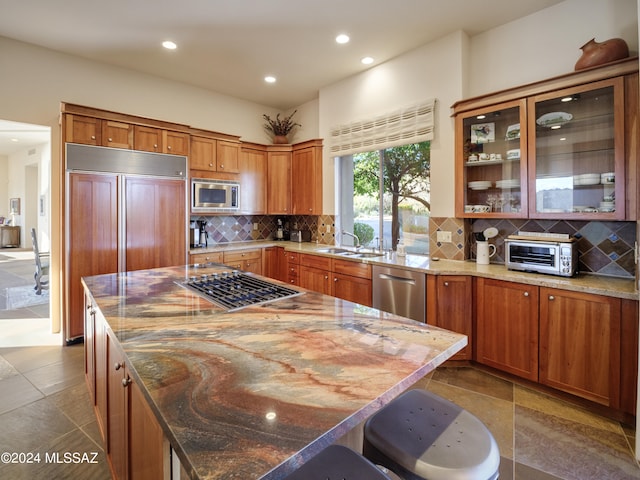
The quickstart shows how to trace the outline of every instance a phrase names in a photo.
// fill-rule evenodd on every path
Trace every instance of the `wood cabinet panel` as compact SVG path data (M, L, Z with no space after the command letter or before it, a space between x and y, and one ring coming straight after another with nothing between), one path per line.
M216 166L218 172L235 173L239 173L239 165L240 147L238 143L230 142L222 140L217 140L217 156L216 154L217 162Z
M299 285L304 288L327 295L334 295L333 279L331 271L312 267L300 264L299 269Z
M167 130L162 130L163 142L163 149L165 153L173 154L176 155L189 156L190 138L189 134Z
M263 271L265 276L284 282L287 282L288 275L287 270L287 253L283 247L266 247L263 252Z
M107 147L127 149L132 149L134 145L134 126L127 123L108 120L102 120L102 145Z
M67 114L65 117L65 142L92 145L102 145L101 140L102 131L101 126L101 120L96 118L79 115Z
M636 413L637 392L638 376L638 350L639 326L638 322L639 314L639 306L638 301L630 300L621 300L620 355L620 367L621 371L620 380L620 409L625 412L635 416Z
M267 210L267 156L266 151L262 151L242 148L240 156L239 165L240 175L239 175L241 187L240 194L240 213L245 214L266 214Z
M369 278L361 277L356 277L339 273L334 271L333 276L334 285L333 288L334 296L346 300L368 306L372 306L372 283Z
M538 381L538 308L539 288L532 286L483 278L478 278L476 291L477 313L476 323L477 339L476 361L534 381Z
M185 186L183 181L167 179L150 179L139 177L128 177L126 181L126 224L127 228L126 241L127 254L126 267L128 271L185 264L186 259L186 219Z
M614 408L619 408L620 375L620 299L578 292L572 292L546 288L540 288L540 382L553 387Z
M169 455L169 448L162 430L145 399L140 389L134 381L128 386L129 392L129 410L128 414L129 420L128 428L129 438L128 464L129 472L129 480L140 480L163 479L165 471L165 460Z
M189 163L189 169L194 170L207 171L212 172L216 171L217 149L216 140L208 138L192 136L191 139Z
M84 307L84 295L80 277L117 272L118 267L117 240L117 177L112 175L73 173L69 175L67 204L68 212L68 244L67 259L68 273L66 277L67 325L66 338L72 339L83 335Z
M370 264L360 263L361 262L343 260L333 259L333 265L332 270L337 273L353 276L365 279L372 279L372 268Z
M157 128L136 125L134 128L134 149L137 150L160 153L164 151L162 130Z
M108 423L107 450L114 478L123 480L127 478L128 469L127 464L128 460L127 451L128 447L127 424L127 388L128 376L123 356L117 348L116 342L107 334L107 357L108 415L107 419Z
M322 183L323 179L322 166L322 147L311 146L299 149L294 148L292 155L292 163L291 172L292 184L301 188L292 188L292 209L294 215L318 215L322 213Z
M254 249L252 250L247 250L231 252L224 252L223 258L224 260L224 264L235 269L257 274L262 276L262 249Z
M189 258L190 258L189 262L192 264L215 263L223 263L223 252L211 252L209 253L190 254Z
M427 323L468 336L468 345L450 359L454 360L472 360L473 330L473 283L471 277L459 275L427 275Z
M267 155L268 164L267 171L267 214L291 214L291 151L269 151Z

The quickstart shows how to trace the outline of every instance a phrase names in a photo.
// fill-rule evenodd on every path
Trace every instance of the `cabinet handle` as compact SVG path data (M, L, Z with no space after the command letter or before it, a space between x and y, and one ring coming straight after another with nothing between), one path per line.
M122 384L125 389L132 381L130 377L128 375L127 378L123 378L122 380Z
M154 149L157 149L159 147L157 146L159 145L155 144L153 145Z
M325 275L324 278L326 280L328 280L329 277L327 276L329 275Z
M445 281L444 284L445 287L448 287L449 286L449 282L447 281Z
M530 296L529 295L529 292L524 292L523 296L524 295L526 297Z
M555 300L555 297L552 295L551 295L547 298L551 301Z
M108 138L108 142L112 142L112 138Z
M221 164L220 167L222 169L224 169L224 164Z
M169 145L167 148L168 150L172 150L172 146Z
M209 167L213 167L213 164L211 163L209 163Z
M119 362L117 362L114 364L114 368L116 371L120 370L123 366L123 364Z
M338 282L338 278L336 277L334 277L334 283Z
M94 140L96 139L95 135L91 135L91 139Z
M313 212L313 208L309 208L309 212Z

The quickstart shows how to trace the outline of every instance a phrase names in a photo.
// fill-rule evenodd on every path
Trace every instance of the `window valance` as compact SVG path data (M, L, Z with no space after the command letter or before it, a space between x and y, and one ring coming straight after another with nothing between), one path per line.
M395 146L417 143L433 139L435 118L435 111L436 99L431 99L424 102L379 115L373 118L338 126L331 129L330 150L333 157L369 151L380 150Z

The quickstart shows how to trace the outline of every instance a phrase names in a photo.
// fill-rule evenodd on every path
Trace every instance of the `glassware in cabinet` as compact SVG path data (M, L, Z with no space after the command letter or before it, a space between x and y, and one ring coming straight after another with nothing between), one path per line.
M573 218L606 219L625 219L624 164L624 131L623 82L621 78L615 78L533 97L529 101L529 127L530 147L529 156L531 177L529 182L530 218L565 218L568 214Z
M457 160L456 171L458 189L456 195L456 215L463 217L522 217L527 215L526 163L527 149L526 109L524 100L519 100L463 113L456 116L456 156Z

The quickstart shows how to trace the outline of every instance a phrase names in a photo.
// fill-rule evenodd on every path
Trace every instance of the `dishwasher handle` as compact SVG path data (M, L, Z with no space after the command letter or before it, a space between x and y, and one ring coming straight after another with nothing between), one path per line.
M414 279L401 277L388 274L386 274L380 273L379 275L378 273L378 278L384 280L395 281L409 284L414 285L417 283Z

